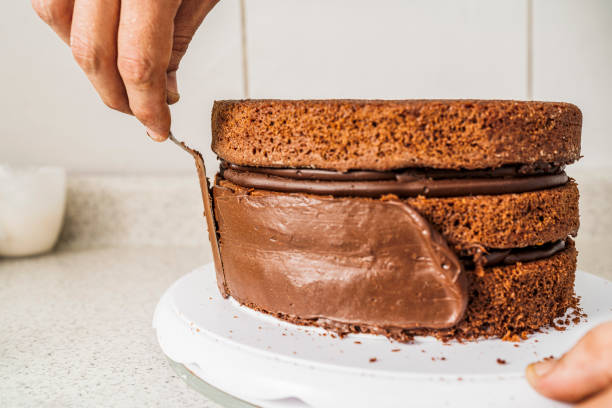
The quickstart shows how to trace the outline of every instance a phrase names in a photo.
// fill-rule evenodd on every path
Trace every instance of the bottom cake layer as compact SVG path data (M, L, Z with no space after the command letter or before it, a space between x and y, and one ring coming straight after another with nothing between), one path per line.
M266 313L295 324L321 327L335 332L342 336L351 333L366 333L382 335L403 342L409 342L416 336L432 336L444 340L475 340L479 338L498 337L505 340L516 341L522 339L544 327L557 327L556 320L564 316L568 309L578 310L578 300L574 292L574 283L577 253L573 242L568 239L568 244L566 249L550 257L531 262L485 268L479 272L475 270L467 270L469 285L469 297L467 309L464 319L455 326L447 329L407 329L351 324L325 319L307 319L266 310L252 304L244 305L261 312Z

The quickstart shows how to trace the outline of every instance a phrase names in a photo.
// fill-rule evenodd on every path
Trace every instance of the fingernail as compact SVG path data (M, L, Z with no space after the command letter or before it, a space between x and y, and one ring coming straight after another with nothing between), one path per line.
M530 364L527 369L528 373L532 374L536 377L539 378L544 376L548 373L554 368L557 363L557 359L549 359Z
M154 131L149 128L147 128L146 131L147 135L153 140L157 142L162 142L166 140L168 136L166 134L164 137L164 135Z
M167 73L167 103L170 104L176 103L180 99L180 95L178 91L178 88L176 75L176 71L172 71Z

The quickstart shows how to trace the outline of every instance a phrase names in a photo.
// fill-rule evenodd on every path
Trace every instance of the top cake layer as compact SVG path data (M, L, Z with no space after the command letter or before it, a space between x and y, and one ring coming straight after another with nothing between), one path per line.
M569 164L580 158L580 145L582 114L578 107L567 103L476 100L414 100L394 101L372 100L230 100L215 102L212 113L212 147L219 157L229 162L243 166L313 168L343 171L355 169L387 170L416 167L447 169L489 169L511 164L552 163L558 165Z

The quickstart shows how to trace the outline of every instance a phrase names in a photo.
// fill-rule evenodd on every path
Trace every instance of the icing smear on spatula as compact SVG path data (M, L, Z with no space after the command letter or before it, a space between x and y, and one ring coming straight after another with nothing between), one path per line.
M214 214L214 205L210 189L210 185L207 177L205 165L202 154L198 151L187 146L184 142L177 140L171 132L169 134L169 140L191 155L194 159L200 184L204 206L204 213L207 223L209 239L210 240L217 277L217 283L220 291L224 297L228 297L228 292L220 255L219 242L217 231L217 227Z

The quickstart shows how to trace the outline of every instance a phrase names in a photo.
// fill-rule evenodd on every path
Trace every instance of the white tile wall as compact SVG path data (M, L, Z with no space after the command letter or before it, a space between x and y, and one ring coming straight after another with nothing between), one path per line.
M579 163L581 167L600 166L610 166L612 149L612 132L610 122L612 115L612 0L534 0L533 17L533 48L534 98L545 100L562 100L577 104L583 110L583 126L582 153L584 157Z
M210 164L215 163L208 149L210 137L210 109L214 99L243 98L243 80L247 78L251 97L318 98L528 98L528 8L532 4L532 91L535 99L572 101L584 111L583 166L611 166L612 145L607 121L612 105L612 0L383 0L376 2L361 0L245 0L247 73L243 72L241 40L240 0L223 0L215 7L196 36L178 76L183 100L172 109L176 136L205 151ZM0 100L0 162L61 164L73 170L89 172L162 172L192 171L192 163L186 155L169 144L150 143L134 119L112 112L102 105L71 57L68 49L39 21L26 1L0 2L0 15L6 17L0 27L2 63L0 67L4 95Z
M107 171L118 172L160 172L193 171L193 162L186 154L170 144L157 144L148 139L143 128L133 118L111 111L102 104L84 75L73 61L69 49L42 23L31 9L29 0L0 2L0 15L4 17L0 29L0 43L2 90L0 101L0 162L61 164L73 170L91 172ZM209 15L182 63L178 76L182 100L173 110L174 129L177 136L200 148L208 148L210 139L210 109L215 98L243 98L239 6L239 0L223 0Z
M362 0L327 1L275 0L246 0L249 77L251 97L307 98L353 97L358 98L513 98L522 99L526 97L526 1L454 0L389 0L377 2Z

